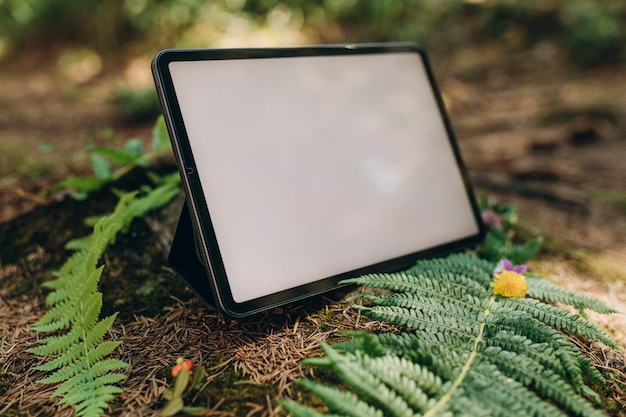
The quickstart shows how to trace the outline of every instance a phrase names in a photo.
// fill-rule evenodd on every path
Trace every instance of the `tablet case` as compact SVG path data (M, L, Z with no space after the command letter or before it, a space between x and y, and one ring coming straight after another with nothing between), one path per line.
M179 218L175 233L169 253L167 261L178 277L184 281L198 298L210 309L216 309L216 304L214 300L209 277L207 277L208 272L201 261L202 258L199 253L197 240L186 200L185 199Z

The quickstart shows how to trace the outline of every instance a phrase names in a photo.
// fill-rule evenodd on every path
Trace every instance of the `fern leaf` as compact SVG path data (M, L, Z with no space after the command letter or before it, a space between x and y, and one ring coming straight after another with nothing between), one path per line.
M87 354L87 358L90 365L95 363L101 360L106 356L112 353L121 343L121 341L107 341L103 342L93 349L88 350Z
M71 366L67 366L59 369L57 371L38 381L39 383L48 384L54 384L70 380L74 377L84 372L87 367L84 363L84 358L77 361L72 363Z
M50 336L39 340L40 346L28 350L28 352L43 356L56 355L60 354L74 345L77 344L82 333L81 329L76 328L65 334L57 336Z
M417 412L423 412L429 409L434 403L436 397L440 397L443 393L442 388L443 383L431 372L422 368L408 360L392 356L388 356L373 358L363 355L359 360L363 367L373 374L378 376L384 383L396 392ZM437 387L436 381L440 383Z
M81 302L97 303L98 299L94 299L98 281L102 273L103 267L85 271L84 278L80 283L76 283L71 280L67 279L66 287L56 290L53 294L63 294L63 296L56 298L52 308L35 323L31 326L34 330L41 331L51 331L46 329L52 328L55 330L68 327L71 323L77 319L81 309ZM92 297L88 302L87 297Z
M495 326L494 331L499 332L503 329L510 333L524 336L536 343L545 343L549 345L554 349L563 369L562 372L570 378L578 390L585 389L580 386L580 374L588 377L599 385L603 385L604 381L602 377L596 369L592 366L593 371L589 368L587 360L565 335L541 322L522 311L509 311L502 314L494 315L491 320ZM486 326L489 330L491 323Z
M58 304L31 327L38 331L52 331L48 329L58 330L65 328L75 322L80 320L82 325L86 327L92 327L96 320L102 305L102 293L96 293L94 288L92 292L76 295L76 300L68 300L67 302ZM102 267L92 273L92 278L101 276ZM47 345L46 338L39 342ZM86 282L85 286L90 286Z
M450 408L455 411L455 416L473 404L478 404L484 409L492 411L494 415L499 415L503 417L516 416L564 417L564 413L551 403L543 400L540 396L525 387L516 380L501 373L496 366L486 361L479 361L469 373L466 381L463 386L464 390L455 396L455 401L450 403ZM459 401L463 395L467 396L469 401Z
M341 352L355 352L356 350L360 350L369 356L373 357L384 356L387 352L383 345L379 342L377 335L364 331L348 331L341 334L353 338L345 342L335 344L334 348Z
M604 383L601 375L564 332L611 343L611 339L598 328L577 315L550 303L552 299L567 300L578 306L583 305L603 309L588 299L563 291L550 292L551 287L540 284L535 285L536 295L545 295L546 300L505 298L494 295L489 286L493 264L466 254L436 260L420 261L410 270L398 273L369 275L347 281L387 290L383 295L356 295L367 304L352 306L370 317L390 323L405 329L403 333L374 335L360 332L352 334L353 340L337 345L338 351L323 345L326 356L304 361L310 365L330 368L363 401L389 415L400 410L405 414L422 413L426 417L446 415L463 416L487 415L492 416L527 415L550 417L568 415L591 417L602 415L586 397L599 398L586 382ZM327 391L337 398L350 394L336 394L336 388L326 390L315 387L316 392L323 401ZM382 399L371 392L379 392L388 402L399 405L394 411L384 408Z
M96 382L99 383L104 382L101 380L96 380L95 378L108 375L116 375L112 377L108 376L104 381L111 381L110 383L114 383L127 377L123 374L111 373L111 371L127 368L129 365L122 361L115 359L107 359L96 364L91 367L85 367L83 363L77 366L83 365L82 369L71 378L67 380L56 389L51 397L55 397L63 395L73 390L77 387L87 389L93 389L97 388Z
M321 413L309 407L303 405L299 403L292 401L278 401L293 417L346 417L345 415L331 414Z
M575 415L598 417L605 415L592 407L590 403L585 400L574 391L570 385L556 374L547 369L542 369L538 363L530 360L526 357L521 356L514 353L496 348L486 348L483 355L489 355L489 360L493 363L505 374L540 392L550 398L556 401Z
M72 363L81 359L81 357L84 353L84 347L80 344L74 344L61 355L54 359L48 362L38 366L35 369L49 372L66 366Z
M76 375L76 377L66 381L57 388L51 397L64 396L58 404L78 404L90 398L93 393L99 388L110 386L116 389L120 389L112 385L127 378L127 375L116 373L108 373L96 376L92 374L90 369L84 369L81 373Z
M399 395L385 385L377 376L372 374L363 368L359 362L340 355L335 351L329 345L322 343L322 347L328 357L330 365L335 372L343 379L346 384L359 393L366 399L382 410L385 416L409 417L415 415L413 411L406 401Z
M445 273L430 272L428 277L423 273L414 275L406 273L388 274L372 274L350 279L344 280L340 283L363 285L373 288L378 288L396 292L414 293L417 294L423 291L438 294L449 294L453 296L462 294L466 294L470 296L469 302L475 301L472 297L484 298L489 293L488 289L488 283L486 286L476 282L470 278L460 275L453 275L454 279L450 279L452 275Z
M482 312L484 309L478 300L478 305L467 302L464 300L457 300L444 294L439 294L435 295L419 293L395 293L390 295L372 296L362 296L375 304L381 306L396 306L409 309L417 309L432 314L444 314L450 317L455 317L461 320L465 319L480 322L482 319Z
M514 310L524 311L542 322L558 329L572 333L581 336L590 340L600 341L607 345L617 349L618 347L614 341L605 333L596 326L581 317L556 306L547 304L535 299L521 298L511 298L500 301L505 307L507 306Z
M48 332L69 329L65 334L46 337L39 340L40 345L28 351L41 356L58 356L37 368L52 373L38 382L45 383L61 383L51 397L62 397L58 403L75 405L75 415L97 416L104 412L114 395L122 390L114 385L127 377L123 374L112 372L130 366L119 359L104 359L120 345L120 341L103 341L104 337L113 324L117 313L98 321L102 307L102 295L97 289L104 267L97 265L108 245L114 242L117 234L126 229L134 218L166 203L178 193L178 183L169 180L140 198L134 193L122 194L113 212L107 216L100 217L94 225L92 234L74 242L71 247L76 251L55 274L56 278L44 285L52 290L45 300L51 308L30 328L40 332ZM121 156L97 149L93 155L102 173L111 174L96 154L116 158ZM138 141L130 141L124 152L130 157L136 158L142 151Z
M362 401L354 394L334 388L323 385L310 380L305 379L298 382L303 386L323 400L330 410L335 412L340 415L358 417L384 417L382 411L373 407Z
M438 271L453 275L463 274L471 277L483 287L488 287L495 264L491 262L479 258L472 254L466 253L464 254L452 254L445 258L437 258L422 260L416 263L414 267L408 269L406 272L411 274L418 275Z
M547 369L574 383L577 389L581 389L584 385L580 364L575 361L569 360L567 356L555 349L547 343L536 343L522 335L512 334L506 331L500 331L494 337L484 339L485 346L500 348L504 350L528 357L540 364Z
M115 370L119 370L121 369L128 368L130 365L123 361L118 359L111 358L109 359L101 360L91 366L90 373L94 376L100 376Z
M71 322L68 312L65 310L72 309L70 301L64 301L59 303L45 314L43 316L30 326L32 330L40 332L51 332L67 328Z
M122 389L113 389L116 387L110 387L110 389L105 390L103 389L96 392L98 396L93 399L89 398L78 407L77 407L75 412L76 416L80 417L84 416L89 417L96 417L101 415L108 407L108 403L114 399L114 394L122 393Z
M114 321L118 314L117 312L97 322L95 325L89 327L84 339L84 342L86 350L90 350L95 346L102 340L106 333L112 326Z
M90 247L91 243L91 235L88 235L81 238L72 239L65 244L65 249L75 251L84 250Z
M580 311L587 309L603 314L617 313L618 311L608 306L602 302L558 286L546 279L530 276L526 276L529 286L528 293L531 297L549 302L554 302L570 305Z
M444 278L439 281L421 276L417 276L412 278L419 286L419 291L403 291L396 287L389 290L397 291L390 296L382 296L376 297L363 294L354 296L353 298L367 298L375 304L382 305L402 305L394 300L392 300L388 303L384 303L385 297L406 297L415 299L433 306L445 306L445 308L451 308L462 314L471 312L481 312L485 307L487 292L482 289L474 291L470 288L448 281ZM404 307L411 307L407 303ZM362 281L358 283L363 283L367 281Z
M388 352L397 355L401 355L407 352L413 352L417 350L428 349L427 345L434 345L444 347L449 347L458 351L466 353L472 351L475 343L475 336L467 334L453 334L449 332L424 332L419 334L403 332L399 334L391 334L385 333L376 335L379 342Z
M449 332L461 334L475 334L478 330L478 323L469 321L461 321L455 318L433 312L431 314L418 310L405 308L397 306L379 306L367 307L354 304L353 308L366 312L371 317L391 323L400 326L404 326L418 331L433 332L437 333L444 332Z

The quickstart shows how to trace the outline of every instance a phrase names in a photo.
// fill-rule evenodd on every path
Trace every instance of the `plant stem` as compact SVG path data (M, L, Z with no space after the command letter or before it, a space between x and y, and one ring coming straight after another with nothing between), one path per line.
M449 389L437 402L437 403L426 412L422 417L433 417L444 407L448 404L455 392L463 382L470 369L472 364L478 353L478 347L483 338L484 330L487 318L490 313L490 308L495 300L496 296L492 295L487 306L483 312L484 316L474 343L474 347L461 371Z

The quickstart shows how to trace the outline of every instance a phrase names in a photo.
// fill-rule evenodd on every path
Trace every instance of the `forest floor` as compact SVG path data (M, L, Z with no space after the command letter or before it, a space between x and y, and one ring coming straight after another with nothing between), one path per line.
M617 66L587 69L569 66L554 46L540 45L533 50L512 53L496 49L467 50L452 57L436 59L433 64L463 156L478 195L497 199L500 203L517 205L525 233L543 235L547 241L541 254L529 266L561 285L601 300L620 311L626 312L626 101L626 72ZM109 210L116 202L109 192L95 194L84 203L72 200L54 185L68 175L88 172L87 145L100 145L118 149L127 138L138 137L148 144L154 119L135 122L121 113L116 91L127 83L128 71L109 71L77 83L53 65L25 58L19 64L0 66L0 194L0 233L21 233L12 243L0 238L0 330L4 336L0 345L0 397L0 411L13 410L15 415L46 415L56 409L46 403L51 390L35 385L36 374L28 369L38 363L22 352L33 344L36 336L26 327L41 315L42 295L38 284L65 260L64 241L87 234L82 218ZM124 359L132 363L134 376L112 413L135 410L129 414L142 415L155 410L167 378L167 367L182 354L209 365L209 382L222 389L208 394L215 415L276 415L267 386L278 387L279 393L291 393L291 382L304 374L296 362L317 350L316 340L339 340L338 328L373 328L381 324L363 321L338 294L332 299L313 300L290 311L269 312L252 320L230 321L204 308L167 269L164 256L181 203L181 199L134 226L109 255L102 290L112 304L104 309L119 310L121 323L113 335L124 340ZM626 318L622 313L609 316L591 315L626 348ZM132 277L135 297L118 293L108 277ZM626 358L608 354L598 360L626 377ZM253 382L234 386L226 369L230 367ZM149 253L142 245L153 245L157 240L158 251ZM150 77L147 67L138 71L140 78ZM616 393L616 399L626 405L625 393ZM228 398L235 396L228 389L237 390L237 405ZM593 354L602 356L604 351L596 349ZM170 160L165 169L175 169ZM259 404L259 396L268 400Z

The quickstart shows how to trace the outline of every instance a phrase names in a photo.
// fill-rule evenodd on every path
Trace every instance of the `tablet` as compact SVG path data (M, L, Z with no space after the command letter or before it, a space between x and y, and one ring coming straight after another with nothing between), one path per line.
M152 62L153 73L183 183L200 256L216 305L235 318L333 289L339 280L368 273L405 269L420 257L435 256L474 245L482 239L484 229L455 140L424 51L411 44L359 44L286 48L162 50Z

